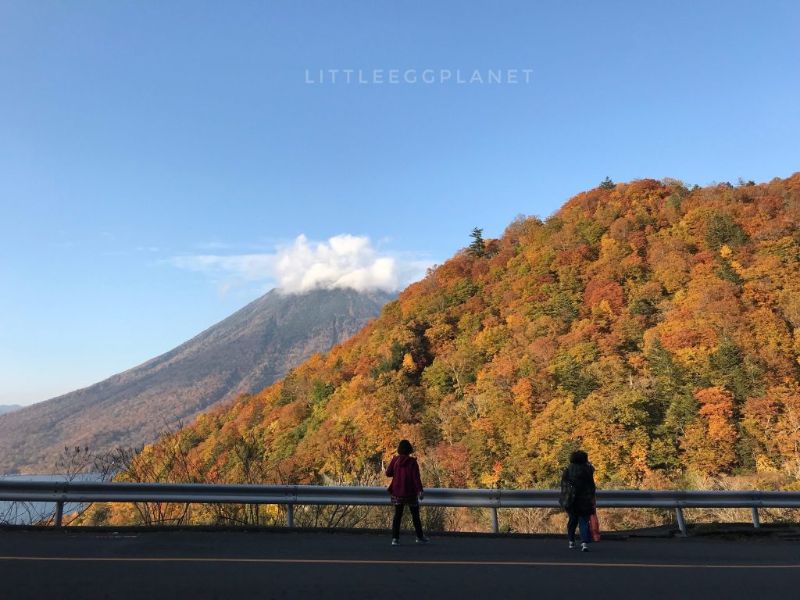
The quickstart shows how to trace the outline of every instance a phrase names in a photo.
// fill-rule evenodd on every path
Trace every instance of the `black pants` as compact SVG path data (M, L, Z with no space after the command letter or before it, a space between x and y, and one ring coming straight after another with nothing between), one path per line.
M409 504L409 508L411 515L417 538L424 538L420 517L420 510L418 505L414 504ZM401 521L405 504L399 503L395 505L395 511L392 526L392 534L394 539L398 539L399 537Z

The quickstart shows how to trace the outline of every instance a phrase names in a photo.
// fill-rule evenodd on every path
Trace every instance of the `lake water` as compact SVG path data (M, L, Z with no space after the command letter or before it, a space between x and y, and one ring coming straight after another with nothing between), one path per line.
M54 515L56 508L56 503L40 502L13 502L0 500L0 524L32 524ZM66 481L66 476L55 474L40 474L38 475L0 475L0 480L37 481ZM101 477L97 474L83 474L73 478L73 481L99 481ZM80 510L82 505L78 503L64 505L64 515Z

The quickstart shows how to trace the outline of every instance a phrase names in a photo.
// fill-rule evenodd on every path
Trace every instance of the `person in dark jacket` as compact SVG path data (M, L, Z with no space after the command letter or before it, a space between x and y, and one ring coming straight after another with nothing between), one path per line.
M392 526L392 545L399 545L399 538L400 528L404 507L408 505L412 518L416 534L416 543L427 543L428 539L424 536L420 519L419 502L423 497L424 493L417 461L414 457L410 456L414 451L410 442L404 439L400 441L397 450L397 455L393 457L386 470L386 477L393 477L388 489L395 508Z
M561 480L562 496L562 503L568 514L567 532L569 543L569 548L575 548L575 530L579 525L581 540L581 551L588 551L588 544L590 540L589 519L595 510L595 498L596 488L594 480L594 468L588 461L588 456L586 452L578 450L571 454L569 466L563 471Z

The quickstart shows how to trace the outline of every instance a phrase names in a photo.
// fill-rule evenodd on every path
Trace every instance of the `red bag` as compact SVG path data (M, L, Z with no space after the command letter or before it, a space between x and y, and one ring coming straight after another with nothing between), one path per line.
M601 538L599 522L596 512L590 515L589 520L590 534L593 542L599 542Z

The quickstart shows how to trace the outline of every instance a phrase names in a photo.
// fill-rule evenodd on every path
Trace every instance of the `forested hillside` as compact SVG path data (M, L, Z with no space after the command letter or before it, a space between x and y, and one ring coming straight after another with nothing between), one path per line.
M570 450L583 446L591 455L601 486L647 487L692 486L706 477L750 474L752 484L791 487L800 473L800 172L787 179L689 189L677 181L644 180L603 186L577 195L548 219L521 218L510 224L500 239L475 242L406 290L355 337L324 355L316 355L263 392L201 416L190 426L146 448L123 478L164 480L346 482L367 480L390 455L399 438L408 438L417 446L427 483L451 486L553 486Z

